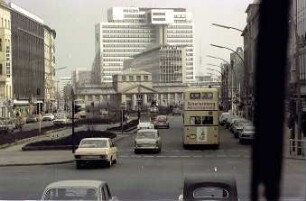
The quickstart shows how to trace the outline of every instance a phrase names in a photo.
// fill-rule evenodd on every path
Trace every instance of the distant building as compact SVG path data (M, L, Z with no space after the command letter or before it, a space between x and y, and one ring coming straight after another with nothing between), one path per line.
M3 1L0 1L0 62L0 108L5 107L10 110L10 116L14 112L18 111L25 115L32 112L45 110L54 106L55 96L55 73L54 69L55 65L55 38L56 34L54 30L47 26L42 19L22 8L12 3L7 4ZM2 110L1 116L8 116L7 110L4 115Z
M0 20L1 18L0 25L0 116L8 116L8 101L12 99L13 95L12 92L12 61L11 46L12 48L11 39L11 15L10 10L8 6L0 2Z
M152 73L152 83L186 83L186 46L177 46L163 45L145 51L141 53L135 55L129 60L125 60L124 65L124 69L129 69L133 72L144 71Z
M45 72L45 96L44 100L45 104L45 110L54 110L55 108L56 94L55 65L55 42L56 34L55 30L54 30L49 27L45 25L44 28L44 44Z
M186 68L184 73L186 76L186 82L194 81L195 72L194 55L193 22L191 13L184 8L150 8L128 7L115 7L108 10L107 22L101 22L95 26L95 42L96 46L95 50L96 54L93 68L94 82L98 84L102 82L112 82L112 75L120 73L123 69L123 64L124 60L130 58L135 55L141 53L152 46L159 45L186 45Z
M72 82L74 87L84 86L86 85L90 85L92 82L92 71L88 70L86 70L83 68L75 68L72 73Z
M72 85L72 78L67 76L68 77L60 77L58 81L59 83L59 96L61 100L64 96L64 87L67 85Z

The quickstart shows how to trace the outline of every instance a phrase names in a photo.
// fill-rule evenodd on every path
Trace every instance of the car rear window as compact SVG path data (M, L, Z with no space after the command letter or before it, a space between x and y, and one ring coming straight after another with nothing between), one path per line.
M229 198L229 194L228 190L224 189L225 188L210 186L206 186L208 187L202 187L198 188L193 191L193 197L196 199L220 199Z
M83 148L106 148L107 146L107 141L105 140L85 140L81 141L80 147Z

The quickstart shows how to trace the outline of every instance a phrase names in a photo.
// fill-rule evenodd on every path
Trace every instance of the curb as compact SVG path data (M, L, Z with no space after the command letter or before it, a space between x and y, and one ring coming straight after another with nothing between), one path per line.
M61 164L65 164L74 162L74 160L64 160L66 161L52 162L36 163L20 164L6 164L0 165L0 167L6 167L21 166L32 166L47 165L52 165Z
M45 137L47 135L48 135L53 132L58 132L66 129L68 128L58 128L60 129L51 130L44 132L46 133L42 135L29 138L27 138L20 140L16 141L16 142L4 144L0 145L0 149L3 149L8 147L17 145L21 144L34 140Z

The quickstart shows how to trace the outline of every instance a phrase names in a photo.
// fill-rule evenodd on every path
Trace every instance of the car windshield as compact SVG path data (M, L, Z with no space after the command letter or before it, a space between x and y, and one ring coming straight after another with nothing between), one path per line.
M148 127L152 124L148 122L143 122L138 124L140 125L138 126L143 127Z
M107 148L107 141L105 140L82 140L79 146L81 148Z
M226 189L219 187L210 186L206 186L204 187L198 188L193 191L193 198L197 200L204 199L224 199L229 198L229 191Z
M97 200L98 198L97 189L93 188L79 187L75 187L71 188L67 187L68 188L54 188L47 190L45 194L44 195L43 200Z
M152 139L156 138L156 133L154 132L141 132L137 133L137 134L136 138L140 139L144 138L148 138Z

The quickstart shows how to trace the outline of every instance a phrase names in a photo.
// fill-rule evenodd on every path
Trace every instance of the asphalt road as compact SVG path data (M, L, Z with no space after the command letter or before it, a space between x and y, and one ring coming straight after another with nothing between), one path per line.
M128 137L118 142L119 158L118 163L111 168L96 167L77 170L74 163L59 165L24 167L6 167L0 168L0 200L11 199L17 200L24 199L39 199L44 188L50 183L54 181L66 179L95 179L107 181L111 189L113 195L117 196L120 200L159 200L164 199L177 200L178 197L182 190L184 177L191 174L201 174L205 173L214 174L212 169L217 168L217 172L230 174L235 176L237 182L239 197L243 200L248 200L249 196L250 176L250 169L251 165L250 156L250 145L240 145L227 130L221 128L221 145L219 150L184 150L182 147L182 121L181 117L170 117L170 129L160 129L163 145L161 154L143 154L135 155L133 152L134 136ZM305 197L305 161L299 160L284 160L284 176L282 192L284 199L289 200L296 198L300 200Z

